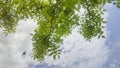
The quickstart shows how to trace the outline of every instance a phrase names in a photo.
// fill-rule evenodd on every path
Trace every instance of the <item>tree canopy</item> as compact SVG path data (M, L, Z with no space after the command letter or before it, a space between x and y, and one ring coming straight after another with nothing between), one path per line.
M36 21L37 21L37 26L35 30L33 31L36 33L32 34L33 48L33 53L32 55L33 59L37 59L39 61L43 61L45 58L45 56L53 56L54 60L55 59L60 57L61 50L59 48L62 43L63 39L61 38L64 37L71 33L72 29L76 27L80 27L77 29L79 29L78 31L85 39L90 41L90 39L97 36L99 38L105 38L105 36L103 34L102 28L104 28L103 23L107 23L106 22L103 17L104 11L103 6L104 6L106 2L111 3L115 5L119 8L120 8L120 0L0 0L0 27L3 31L3 34L7 35L10 33L15 32L19 20L26 19L30 18ZM82 15L78 14L80 13L80 9L84 9L84 13Z

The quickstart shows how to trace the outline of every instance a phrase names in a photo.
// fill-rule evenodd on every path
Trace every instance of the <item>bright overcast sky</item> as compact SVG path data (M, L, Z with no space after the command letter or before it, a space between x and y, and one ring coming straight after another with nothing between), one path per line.
M108 22L105 29L104 30L104 35L107 37L104 39L100 38L102 39L93 38L91 42L86 42L84 38L78 33L77 34L76 29L72 31L72 34L68 36L64 39L64 43L61 46L62 51L60 59L54 60L50 57L47 57L43 63L41 63L41 64L32 59L30 56L32 52L32 43L30 33L33 33L34 28L36 27L36 23L34 21L30 20L24 21L20 21L15 34L10 34L9 36L5 37L3 35L1 30L0 33L0 68L119 68L120 60L120 30L119 32L120 26L120 9L119 9L114 6L110 5L106 5L105 8L109 11L105 12L104 18L105 16L105 18ZM26 56L22 56L22 54L25 50L26 52Z

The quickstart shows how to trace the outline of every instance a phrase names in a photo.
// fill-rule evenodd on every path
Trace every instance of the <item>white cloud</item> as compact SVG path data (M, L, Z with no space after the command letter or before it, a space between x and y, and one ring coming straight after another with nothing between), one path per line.
M120 39L119 41L111 42L111 43L110 47L111 45L110 51L111 49L111 54L109 59L111 60L109 60L110 64L108 64L110 68L119 68L120 66L120 57L119 59L120 55L119 52L120 54Z
M47 65L56 65L61 68L101 68L101 66L105 64L108 59L109 55L109 50L105 44L106 39L101 38L101 39L94 38L90 41L92 42L86 42L86 41L80 34L75 31L77 30L74 30L71 35L65 38L64 41L63 45L61 45L62 51L60 59L54 60L50 57L47 57L45 61L47 63L49 64ZM104 35L106 35L106 30L105 33Z
M119 59L117 58L113 59L110 60L113 62L110 63L108 67L111 68L119 68L119 61L115 59Z
M110 68L116 68L117 67L116 64L110 64Z
M31 56L30 56L32 52L31 53L32 49L32 46L31 37L29 33L32 32L33 32L34 28L35 28L36 24L35 22L31 20L27 20L26 23L23 19L22 21L20 21L16 32L17 33L13 34L8 35L10 36L4 37L1 31L0 34L0 68L29 68L30 63L31 64L35 65L33 64L37 64L37 62L33 60L32 60ZM22 54L25 50L26 52L26 56L22 56Z

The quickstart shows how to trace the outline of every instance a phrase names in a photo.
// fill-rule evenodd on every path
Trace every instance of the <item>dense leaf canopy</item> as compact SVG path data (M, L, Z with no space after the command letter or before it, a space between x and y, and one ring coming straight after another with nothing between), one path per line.
M55 59L58 57L60 57L60 52L61 50L59 48L62 43L62 37L64 37L71 33L71 30L76 27L79 27L79 31L78 31L86 40L90 40L92 37L96 37L96 35L99 39L101 37L105 38L104 37L102 29L104 26L101 25L106 22L104 20L104 19L102 16L104 11L103 6L104 6L106 2L115 4L118 7L120 7L120 0L114 0L116 1L110 0L0 0L0 28L4 31L2 32L6 35L12 32L15 32L15 30L19 20L31 18L37 21L37 26L35 30L33 31L36 33L32 34L33 48L33 59L37 59L39 61L43 61L46 56L53 56L54 60ZM84 9L84 13L82 15L78 14L80 13L80 9Z

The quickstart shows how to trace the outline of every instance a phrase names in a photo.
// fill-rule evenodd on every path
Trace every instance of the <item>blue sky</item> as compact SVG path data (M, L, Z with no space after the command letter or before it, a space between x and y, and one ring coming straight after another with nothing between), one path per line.
M36 26L36 22L33 21L29 19L30 20L25 21L23 20L19 21L19 26L18 24L17 30L15 34L10 34L9 36L5 37L3 35L1 30L0 33L0 68L120 68L119 66L120 62L120 30L119 32L120 26L120 9L119 9L114 6L110 4L108 4L104 7L107 11L106 10L105 15L103 16L108 22L105 29L102 30L104 30L104 34L106 37L105 39L101 38L101 39L94 38L90 41L92 42L86 42L84 38L78 33L77 34L76 29L71 32L73 33L65 38L64 39L63 45L61 45L62 52L61 54L61 58L56 60L53 60L52 57L46 57L45 61L42 63L41 64L36 61L37 60L32 60L30 56L32 52L32 44L31 37L29 34L29 33L33 33L33 31ZM22 56L23 51L26 51L26 56Z
M107 8L106 6L107 10L107 11L109 15L107 18L108 23L107 24L107 30L109 33L108 40L107 38L106 44L109 48L110 52L111 50L111 55L109 56L109 60L107 62L104 66L108 67L106 68L111 68L109 66L114 66L112 68L120 68L119 66L120 62L120 53L119 55L120 51L120 30L119 32L120 26L120 18L119 20L120 16L120 9L119 9L115 6L111 5L113 6Z

